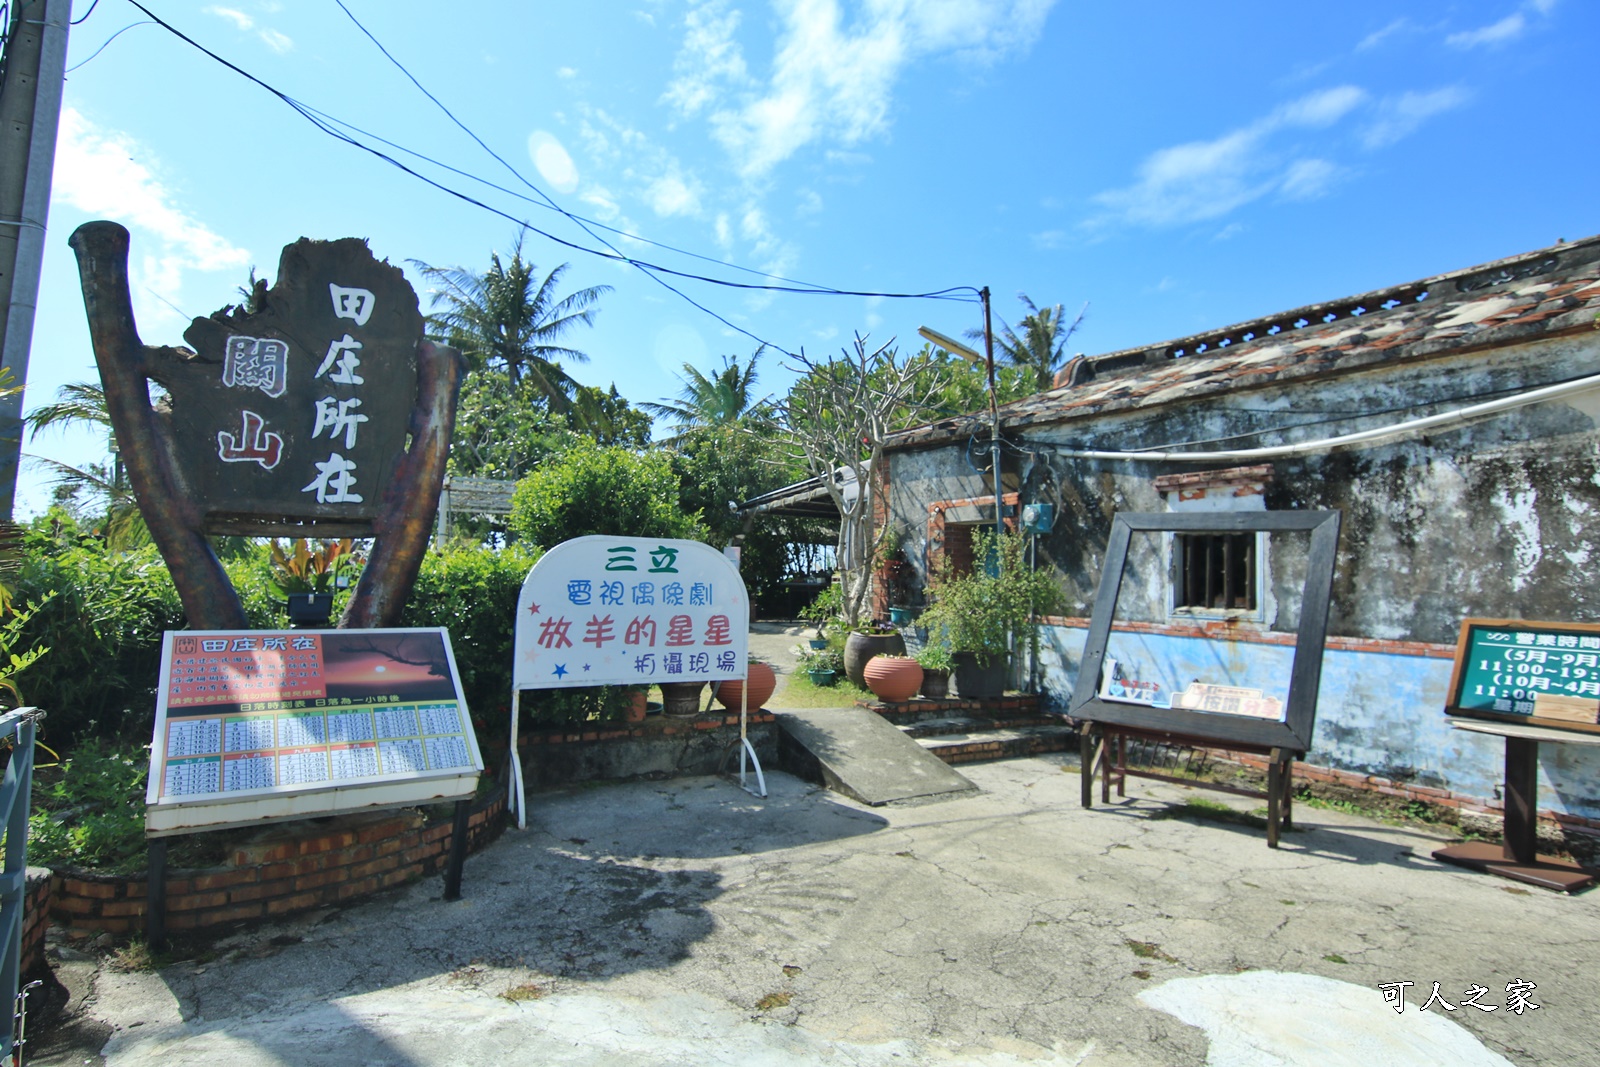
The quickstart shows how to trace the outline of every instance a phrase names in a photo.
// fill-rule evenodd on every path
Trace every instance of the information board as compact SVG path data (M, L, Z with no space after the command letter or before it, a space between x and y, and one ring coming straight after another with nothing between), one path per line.
M473 796L483 766L446 630L440 629L182 632L165 633L147 799L146 830L153 835L404 804L439 802Z
M618 684L640 685L744 678L748 643L748 597L737 568L717 550L697 541L588 536L566 541L547 552L529 572L519 596L512 684L516 690Z
M1462 622L1446 714L1600 733L1600 624L1469 618Z

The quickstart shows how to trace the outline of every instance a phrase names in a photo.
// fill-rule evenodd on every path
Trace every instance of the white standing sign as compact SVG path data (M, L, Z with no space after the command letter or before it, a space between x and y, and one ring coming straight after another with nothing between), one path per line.
M515 627L511 732L514 767L513 799L522 826L525 821L517 743L521 690L604 685L642 685L746 678L750 603L737 566L716 549L696 541L587 535L557 545L542 556L523 582Z

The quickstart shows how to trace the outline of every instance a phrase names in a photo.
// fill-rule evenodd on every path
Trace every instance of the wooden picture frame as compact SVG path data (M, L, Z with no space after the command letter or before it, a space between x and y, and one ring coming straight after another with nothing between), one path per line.
M1232 743L1304 753L1311 747L1341 515L1336 511L1254 511L1236 512L1122 513L1114 515L1101 580L1068 713L1078 719L1206 739L1221 744ZM1101 699L1098 692L1132 534L1136 532L1185 533L1308 532L1311 538L1284 719L1279 721Z

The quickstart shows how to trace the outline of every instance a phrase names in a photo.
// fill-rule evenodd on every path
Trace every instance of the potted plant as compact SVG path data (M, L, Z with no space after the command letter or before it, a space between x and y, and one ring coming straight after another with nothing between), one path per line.
M882 702L895 703L906 701L916 694L923 681L922 669L915 660L903 655L877 655L866 664L863 674L868 687Z
M956 575L948 557L941 561L928 587L932 602L920 618L932 634L943 633L951 651L958 695L966 699L1001 696L1009 673L1011 649L1024 641L1036 648L1037 632L1032 616L1051 612L1060 602L1061 592L1048 573L1032 570L1025 562L1021 536L1008 534L997 542L993 534L984 534L975 547L975 559L992 561L989 566L978 566L971 574Z
M816 635L809 640L810 648L818 650L828 647L828 640L824 629L828 622L836 619L842 609L842 597L837 584L829 584L805 607L798 613L801 619L812 622L816 628Z
M953 666L953 657L948 641L941 631L934 639L930 640L916 653L915 658L923 672L921 694L928 699L946 699L948 695L949 676Z
M820 687L831 687L844 670L843 657L839 651L831 648L825 648L820 650L807 650L802 652L798 658L799 668L806 673L813 685Z
M864 670L869 660L878 655L906 655L905 638L886 620L874 620L869 623L856 628L847 635L844 648L844 670L851 681L859 687L866 688Z
M330 619L335 589L349 586L349 569L359 566L363 559L353 551L353 542L349 538L314 542L302 538L293 541L286 547L273 538L269 548L269 568L273 585L284 595L291 624L298 627L325 626Z

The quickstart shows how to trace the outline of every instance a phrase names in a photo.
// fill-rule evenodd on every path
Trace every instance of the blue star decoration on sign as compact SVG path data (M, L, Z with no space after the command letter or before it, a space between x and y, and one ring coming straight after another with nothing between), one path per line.
M554 669L553 674L558 678L563 677L568 673L565 664L558 664Z
M583 665L583 670L588 673L591 669L591 665L587 663Z

